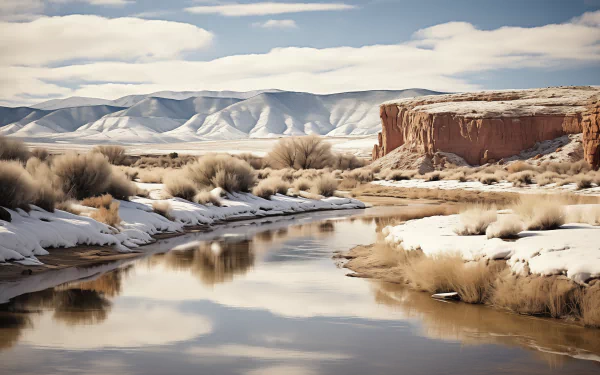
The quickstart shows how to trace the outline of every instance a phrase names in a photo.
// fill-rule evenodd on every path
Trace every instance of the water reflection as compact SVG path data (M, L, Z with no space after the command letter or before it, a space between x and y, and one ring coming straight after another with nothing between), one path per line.
M540 319L512 315L484 307L435 301L425 294L408 291L396 285L345 277L346 270L336 268L331 258L333 252L376 241L378 229L393 220L403 220L410 214L368 210L359 214L338 213L334 215L263 221L261 225L238 223L216 238L214 233L192 234L159 242L149 249L155 253L145 258L108 266L66 274L58 273L45 281L64 280L52 288L16 296L9 303L0 305L0 373L34 369L54 363L49 367L64 370L64 361L70 361L77 370L87 366L96 371L127 373L174 373L249 374L302 374L397 373L399 361L407 373L428 373L451 368L457 373L475 373L470 367L495 365L510 373L529 373L533 368L544 372L549 369L566 368L588 373L600 353L600 336L597 331ZM10 285L10 295L29 288L29 283ZM66 278L83 274L84 280L64 282ZM105 349L137 349L112 351L110 357L102 357ZM30 359L34 353L48 353L38 361ZM515 360L514 368L504 367L509 356ZM93 364L80 353L93 353ZM112 371L105 370L109 363L117 364ZM432 362L426 353L441 359ZM20 359L8 353L23 353Z

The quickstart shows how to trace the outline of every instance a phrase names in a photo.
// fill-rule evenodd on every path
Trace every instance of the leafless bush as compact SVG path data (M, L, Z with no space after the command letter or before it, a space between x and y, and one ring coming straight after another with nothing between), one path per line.
M575 181L577 190L579 190L588 189L592 187L592 179L586 176L575 176Z
M22 140L0 136L0 160L12 160L19 161L23 163L28 159L30 155L28 147L21 141Z
M67 197L71 197L79 200L105 193L111 181L112 170L110 165L103 155L96 153L91 153L79 155L71 152L58 156L53 159L52 170L57 177L62 190Z
M113 201L113 199L112 195L108 194L104 194L104 195L93 197L86 198L81 201L81 205L89 207L97 208L101 208L103 207L108 209Z
M34 199L36 192L36 185L31 177L19 162L13 161L0 161L0 206L11 209L13 209L27 206Z
M137 194L138 190L137 186L127 178L125 174L117 170L113 170L110 177L110 181L107 187L106 192L112 195L114 198L122 200L128 200L130 196L134 196Z
M457 234L462 236L469 235L484 235L489 225L497 220L497 211L495 207L488 207L477 205L468 208L460 214L461 224L454 230Z
M243 153L241 154L233 155L233 156L245 161L253 168L256 170L260 170L267 167L267 163L264 157L256 156L250 153Z
M349 153L334 153L333 156L333 161L331 165L334 169L345 170L352 170L366 166L366 160L360 159L354 155Z
M195 163L186 166L185 171L186 176L197 186L201 188L211 188L220 187L229 192L235 192L240 191L245 192L249 192L256 183L256 174L252 167L246 162L242 160L226 154L214 154L204 156Z
M35 184L35 194L31 203L49 212L53 212L56 204L58 201L62 200L63 196L57 176L52 172L48 164L35 157L31 157L27 162L26 169L32 177Z
M180 173L172 173L167 179L165 183L165 191L170 195L174 197L178 197L189 201L193 201L198 191L195 185L184 175Z
M479 176L478 175L478 180L483 184L487 185L491 185L499 182L499 178L494 174L483 174Z
M559 180L560 176L558 173L551 171L547 171L537 175L535 179L537 184L540 186L545 186L549 184L554 183L558 178Z
M260 181L257 186L253 190L253 194L260 197L267 199L276 194L287 194L290 184L276 177L272 177Z
M508 164L507 170L509 174L513 174L525 171L535 171L537 168L533 165L526 162L521 161L517 161L513 163L509 165Z
M124 147L116 145L106 145L104 146L97 146L92 149L92 152L99 153L105 156L108 160L110 164L117 165L127 165L131 164L126 153L126 149Z
M566 216L564 207L562 203L551 197L529 197L521 198L519 202L512 207L513 211L519 215L525 224L526 228L530 230L548 230L557 229L565 223Z
M316 179L312 187L312 192L326 197L333 196L338 186L338 181L333 178L332 176L328 175L323 175Z
M273 148L268 155L269 164L276 168L315 169L321 169L331 165L333 156L331 149L331 145L319 137L314 135L309 136L282 138Z

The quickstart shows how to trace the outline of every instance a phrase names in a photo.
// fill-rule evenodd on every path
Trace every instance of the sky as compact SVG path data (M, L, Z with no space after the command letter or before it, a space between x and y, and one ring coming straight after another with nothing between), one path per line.
M162 90L187 91L276 89L322 93L379 89L423 88L448 92L569 85L600 85L600 0L288 0L0 0L0 106L30 105L47 99L78 96L112 99L131 94L144 94Z

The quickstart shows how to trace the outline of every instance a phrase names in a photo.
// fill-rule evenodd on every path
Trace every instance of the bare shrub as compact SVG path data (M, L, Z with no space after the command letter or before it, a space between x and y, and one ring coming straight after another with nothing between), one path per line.
M487 185L491 185L499 182L499 178L494 174L483 174L479 176L478 175L478 180L483 184Z
M260 181L257 186L253 189L252 193L257 196L267 199L276 194L287 194L290 184L276 177L272 177Z
M195 185L183 175L178 173L170 175L165 184L165 188L166 193L174 197L178 197L189 201L193 201L197 193L197 189Z
M114 227L121 223L121 219L119 216L119 201L112 201L108 208L103 206L99 208L90 215L91 218L95 220L106 224Z
M549 184L554 183L558 178L559 180L560 176L558 173L551 171L547 171L537 175L535 179L537 184L540 186L545 186Z
M226 154L210 154L202 157L195 163L186 166L185 171L187 177L200 188L204 188L211 187L211 188L220 187L229 192L235 192L240 191L245 192L249 192L256 183L256 174L252 167L246 162L242 160Z
M53 212L55 207L56 203L62 199L63 195L59 185L58 179L55 174L51 171L50 166L34 156L27 161L26 169L33 179L35 184L35 194L32 201L33 204L49 212Z
M589 327L600 328L600 283L596 282L596 284L580 290L577 296L578 304L580 311L581 319L584 325Z
M28 159L30 154L28 148L21 140L0 136L0 160L12 160L19 161L24 163Z
M312 168L321 169L331 165L333 156L330 144L314 134L310 136L283 138L277 143L269 153L267 157L270 165L276 168L284 168L307 169Z
M555 318L559 318L569 314L576 298L575 294L577 287L575 283L569 280L565 280L555 276L549 277L518 277L506 275L497 281L494 294L491 300L494 305L498 307L505 308L518 313L533 315L547 315Z
M460 214L461 223L458 227L454 229L455 233L462 236L469 235L484 235L489 225L497 220L497 211L495 207L488 207L477 205L468 208Z
M212 194L208 191L200 191L194 198L194 202L205 205L210 204L215 205L213 206L220 207L222 204L220 198Z
M524 170L524 171L517 172L512 174L508 176L507 181L512 182L514 186L519 186L528 185L533 183L534 176L535 176L533 172L528 170Z
M234 155L234 157L236 157L247 162L250 166L256 170L260 170L266 167L267 167L267 163L264 157L256 156L250 153L241 153L243 154Z
M551 197L545 197L538 196L534 197L522 197L517 204L512 207L512 210L520 216L528 230L548 230L557 229L565 223L566 216L564 207L561 203Z
M507 166L507 169L508 173L513 174L520 172L527 171L535 171L536 167L531 164L528 163L523 161L517 161Z
M59 183L65 195L79 200L106 192L106 190L110 184L112 171L111 166L105 158L101 154L95 153L91 153L80 155L71 152L54 158L52 164L52 171L56 174Z
M338 186L338 181L330 175L323 175L316 179L312 187L312 192L326 197L333 196Z
M97 146L92 149L92 153L93 152L99 153L105 156L108 160L110 164L117 165L128 165L130 164L126 153L126 149L124 147L116 145L106 145L104 146Z
M294 182L294 188L300 191L306 191L310 190L312 185L312 181L307 178L300 178Z
M487 228L485 232L487 238L513 239L518 237L518 235L523 229L523 224L517 215L501 215L497 221L491 223Z
M580 160L580 161L570 164L569 172L567 172L571 175L575 175L588 172L592 170L591 166L584 160Z
M49 153L47 149L38 147L31 150L31 155L29 156L34 157L39 159L42 161L46 161L49 157Z
M577 176L575 177L576 189L579 190L588 189L592 187L592 179L586 176Z
M357 157L353 154L347 153L341 154L343 153L334 153L333 156L333 160L331 164L334 169L345 170L352 170L364 167L366 165L366 161Z
M116 199L124 200L128 200L130 196L135 196L138 190L136 185L127 178L125 174L117 170L113 170L110 177L110 181L107 187L106 192L112 195Z
M156 201L152 203L153 212L162 216L168 219L168 220L172 220L172 217L170 216L170 212L172 208L170 203L167 201Z
M108 209L113 201L113 199L112 195L108 194L104 194L104 195L93 197L86 198L81 201L81 205L89 207L98 208L99 208L103 207Z
M0 161L0 206L11 209L27 206L34 199L36 192L36 186L35 182L19 162L11 161Z

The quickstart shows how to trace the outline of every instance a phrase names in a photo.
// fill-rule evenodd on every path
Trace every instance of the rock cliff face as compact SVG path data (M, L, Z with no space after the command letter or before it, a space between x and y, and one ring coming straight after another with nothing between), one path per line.
M600 97L595 97L591 102L584 116L583 123L583 133L585 156L585 160L597 170L600 166Z
M457 154L471 164L482 164L515 155L539 142L560 137L566 134L581 133L583 129L583 114L589 112L590 133L597 141L589 143L591 148L600 141L600 133L598 129L598 104L596 100L595 113L591 106L586 108L587 103L600 92L598 88L584 87L563 87L543 89L508 91L496 91L421 97L385 103L379 108L382 126L378 144L373 149L373 159L380 158L402 145L414 152L427 155L432 155L437 152L447 152Z

